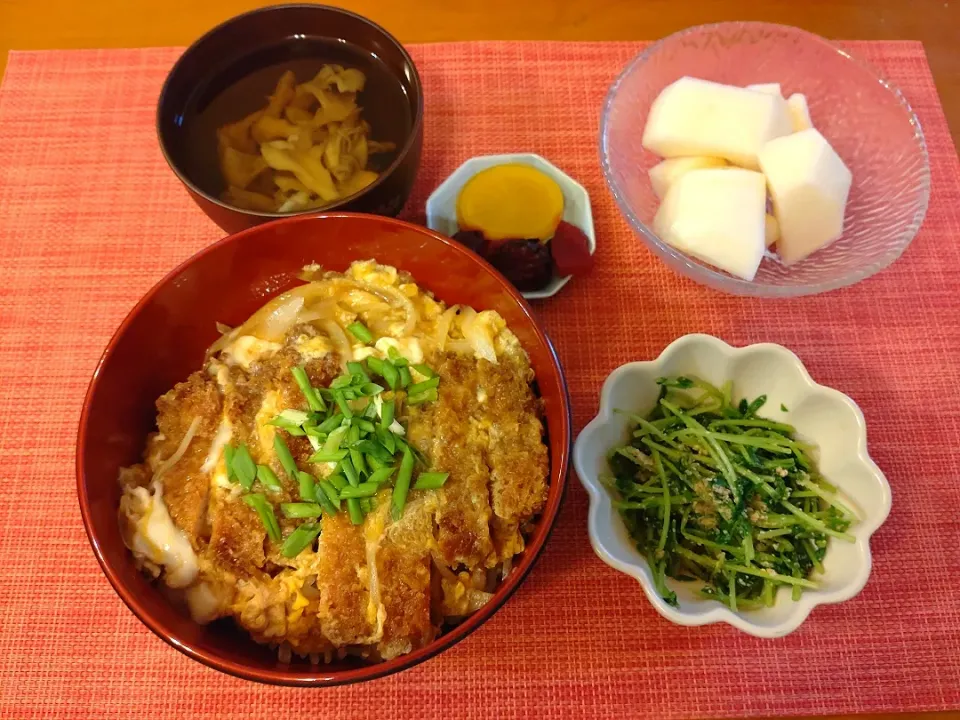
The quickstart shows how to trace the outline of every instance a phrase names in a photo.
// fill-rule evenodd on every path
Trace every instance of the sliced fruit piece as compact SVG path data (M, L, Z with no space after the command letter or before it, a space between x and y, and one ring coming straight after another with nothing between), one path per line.
M737 168L695 169L682 176L669 190L654 219L654 228L660 238L681 251L748 281L753 279L764 253L766 189L765 179L761 173Z
M664 160L653 167L648 172L654 192L661 200L666 194L671 184L684 174L692 170L706 168L727 166L727 162L723 158L709 157L685 157Z
M477 230L491 241L521 238L531 238L545 241L552 236L563 215L564 201L562 190L550 176L530 166L521 164L503 164L481 171L468 180L461 190L456 203L458 225L463 230Z
M565 222L561 222L549 244L555 270L558 276L565 277L572 275L578 276L587 274L592 270L594 263L594 257L590 254L589 239L584 232L572 224Z
M852 181L851 172L827 141L816 129L811 128L767 143L761 151L760 162L769 187L775 215L780 226L781 237L777 244L779 256L786 266L802 260L815 251L830 244L843 234L845 209Z
M805 95L796 92L787 99L787 106L794 132L799 132L809 129L813 127L812 121L809 112L808 104Z
M770 214L766 214L765 219L765 245L768 249L780 239L780 233L779 224L775 217Z
M642 138L643 147L665 158L692 156L722 157L739 166L757 170L757 154L767 141L791 133L792 129L785 102L782 97L684 76L665 88L652 104Z

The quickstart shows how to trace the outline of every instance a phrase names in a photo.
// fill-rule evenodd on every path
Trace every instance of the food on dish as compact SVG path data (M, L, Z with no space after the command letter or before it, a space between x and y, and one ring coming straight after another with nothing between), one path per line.
M759 169L758 156L763 145L770 140L789 134L792 130L786 103L780 95L702 80L685 76L665 88L652 104L643 134L642 143L645 148L662 157L706 156L723 158L735 165L755 170Z
M685 173L670 187L653 220L653 228L660 238L681 251L748 281L753 279L762 259L766 244L766 182L761 173L739 168L716 168L695 170Z
M292 212L322 207L360 191L377 179L378 174L367 168L370 155L395 150L394 143L378 142L370 138L371 129L357 103L357 95L365 88L366 76L359 69L330 64L323 66L311 80L298 84L292 70L283 73L265 107L233 123L219 128L217 134L220 169L226 187L222 199L241 208L267 212Z
M734 611L773 606L780 588L789 588L795 601L805 589L816 588L815 574L822 572L830 538L854 542L847 530L857 518L837 497L838 490L819 474L811 447L797 439L794 427L758 416L767 398L734 401L730 383L719 389L697 377L659 378L660 396L657 405L646 417L631 415L634 425L630 443L612 450L609 460L612 476L603 480L616 496L615 503L637 547L649 563L658 593L669 605L678 605L676 593L668 587L665 580L700 581L699 595L725 603Z
M560 186L547 174L531 166L517 163L506 163L488 168L471 177L461 189L456 200L457 222L459 229L454 238L483 257L507 277L514 286L525 292L541 290L551 282L555 273L562 277L590 273L593 263L586 234L572 224L562 221L564 210L564 197Z
M547 496L548 459L532 367L520 343L496 312L442 304L396 269L367 261L354 263L344 275L306 267L304 284L273 299L236 329L222 328L223 336L210 348L203 367L158 400L157 432L148 439L144 462L121 470L120 531L141 568L176 592L198 623L231 617L258 642L276 646L283 662L300 655L317 662L353 654L377 662L427 645L447 624L455 623L485 605L521 551Z
M755 277L766 248L775 246L781 262L789 267L842 236L846 206L853 175L825 138L813 128L804 94L793 94L785 101L778 83L749 85L744 88L685 77L664 89L651 106L642 140L644 147L666 159L648 171L654 192L662 202L654 220L654 231L668 244L707 263L750 282ZM773 216L766 214L766 199L758 205L755 190L758 179L769 187ZM728 163L750 171L761 171L754 177L731 171L717 171Z
M768 184L775 216L779 224L780 238L777 244L778 254L785 265L791 265L804 259L817 250L828 245L843 234L845 210L853 177L848 168L823 136L814 127L767 143L760 153L760 163Z

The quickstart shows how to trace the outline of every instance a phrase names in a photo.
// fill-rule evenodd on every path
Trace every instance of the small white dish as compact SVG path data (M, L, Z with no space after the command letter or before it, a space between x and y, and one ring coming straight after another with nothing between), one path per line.
M867 454L865 421L857 403L838 391L814 383L796 354L776 344L758 344L736 349L709 335L687 335L671 343L656 360L626 364L613 371L603 384L598 415L582 430L574 446L574 467L590 498L588 533L595 552L606 564L637 579L652 604L662 616L678 624L692 626L725 622L749 634L767 638L781 637L797 629L816 605L841 602L856 596L867 582L871 568L870 536L885 522L891 508L891 491L885 476ZM823 476L838 487L845 503L858 515L858 521L848 530L855 538L854 544L831 539L824 562L824 573L815 578L820 588L805 591L798 602L791 601L790 594L781 589L774 607L735 613L721 603L696 596L690 584L669 579L666 584L678 594L679 608L670 607L657 593L647 560L637 551L606 488L600 483L600 476L608 473L607 452L629 439L630 419L613 411L617 408L644 415L652 409L658 397L657 377L693 374L718 386L732 380L735 398L754 398L765 393L768 399L759 416L792 424L800 436L819 447L818 466Z
M589 195L583 186L541 156L527 153L479 156L466 161L435 189L426 202L427 227L448 236L452 237L459 229L457 222L456 201L461 189L472 176L490 167L505 164L525 164L540 170L555 180L562 190L564 198L564 213L562 219L580 229L588 238L590 254L595 254L596 241ZM572 276L560 277L555 275L549 284L541 290L521 293L528 299L541 299L552 297L570 280Z

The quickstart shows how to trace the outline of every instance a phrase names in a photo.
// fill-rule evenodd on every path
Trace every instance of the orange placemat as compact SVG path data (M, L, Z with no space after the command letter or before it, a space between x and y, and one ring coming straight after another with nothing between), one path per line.
M578 429L595 413L600 384L608 372L627 360L655 357L670 340L689 332L708 332L736 344L770 340L795 349L817 380L848 392L866 412L872 455L888 475L895 496L892 516L874 539L875 571L863 594L844 605L818 608L798 632L777 642L754 639L724 625L693 629L671 625L652 610L635 582L597 561L585 536L586 496L574 477L549 547L525 585L487 625L446 654L402 674L362 686L317 691L270 688L219 674L181 656L140 625L102 577L82 529L74 493L74 439L83 393L106 341L136 300L174 265L220 236L167 170L154 138L155 97L178 49L13 53L0 94L0 484L0 718L243 718L250 717L505 718L726 716L960 708L960 568L960 361L960 169L920 44L904 43L849 44L903 89L923 122L931 153L933 197L923 230L894 267L850 289L791 301L740 299L719 294L671 274L632 236L605 187L598 167L597 122L607 85L642 44L469 43L412 47L426 86L424 165L407 215L421 219L424 198L463 158L482 153L532 151L543 154L582 182L592 194L598 238L597 271L539 307L566 367Z

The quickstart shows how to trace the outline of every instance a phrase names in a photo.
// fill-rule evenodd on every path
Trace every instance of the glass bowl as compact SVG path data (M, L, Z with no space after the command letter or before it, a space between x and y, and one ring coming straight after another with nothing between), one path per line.
M762 23L722 23L695 27L670 36L650 46L627 66L609 90L601 118L600 151L604 176L623 215L647 246L675 271L720 291L738 295L785 297L814 294L850 285L887 267L902 254L919 229L928 207L930 182L928 153L919 121L900 91L882 78L873 69L822 38L793 27ZM684 76L743 86L756 83L780 83L784 97L800 92L807 96L813 124L829 141L853 173L843 237L801 262L787 268L769 252L752 282L736 278L689 257L663 242L652 230L652 221L659 202L652 189L647 171L661 159L641 147L642 132L651 103L666 86Z

